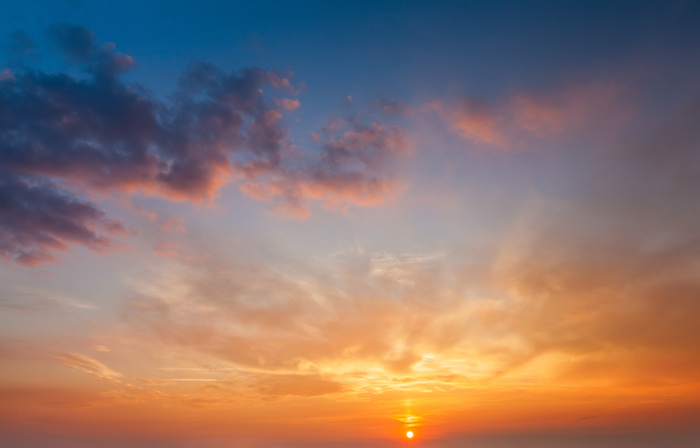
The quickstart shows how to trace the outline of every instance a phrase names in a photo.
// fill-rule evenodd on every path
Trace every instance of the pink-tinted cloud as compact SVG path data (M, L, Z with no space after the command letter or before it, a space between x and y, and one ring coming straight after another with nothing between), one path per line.
M165 241L161 241L154 245L153 249L157 255L164 257L174 257L178 255L181 248L180 244L167 242Z
M516 127L540 137L545 137L561 134L575 129L591 119L599 120L601 115L605 115L607 120L611 120L618 124L629 112L623 109L620 103L621 88L614 85L589 85L587 86L571 86L560 91L548 94L523 94L512 97L507 106L513 121Z
M0 82L5 81L9 81L14 80L14 76L12 72L8 69L4 69L6 70L0 71Z
M170 217L160 221L155 221L161 229L167 232L178 233L182 234L186 233L186 222L183 218L175 217Z
M403 116L410 117L414 113L413 109L406 104L403 100L377 100L374 104L379 110L383 114L389 116Z
M630 115L630 110L621 103L621 89L614 85L589 85L587 86L572 86L548 93L524 93L489 101L484 99L470 98L457 99L450 102L436 101L425 104L422 108L423 112L435 113L453 133L478 146L490 147L505 150L520 149L533 139L553 139L569 133L581 131L595 125L604 127L619 123ZM606 122L601 121L604 115Z
M133 204L129 197L121 199L120 204L126 207L138 215L146 217L147 219L161 230L166 232L184 234L187 232L185 219L180 217L168 217L155 211L148 210L142 206Z
M291 111L295 111L300 105L300 104L299 100L293 99L284 98L282 99L277 99L276 102L277 105L282 108Z
M461 137L477 144L485 144L500 147L504 145L506 141L504 134L500 127L503 120L496 112L492 110L492 106L484 101L472 99L464 99L447 106L439 101L431 102L424 106L425 110L436 112L441 119L445 121L450 129Z
M271 86L284 92L291 94L295 96L299 94L300 87L296 89L292 83L291 79L293 78L294 74L290 72L285 73L287 74L282 74L274 72L269 72L267 76Z

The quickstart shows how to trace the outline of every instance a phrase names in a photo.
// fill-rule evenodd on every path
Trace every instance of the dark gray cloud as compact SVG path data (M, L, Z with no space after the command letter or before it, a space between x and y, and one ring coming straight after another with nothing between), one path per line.
M91 202L77 198L57 185L45 182L32 183L27 180L3 173L0 177L0 257L30 266L53 259L52 251L66 250L69 244L81 244L98 251L107 249L112 243L107 235L126 233L125 229L119 222L107 219L104 212Z
M283 121L284 103L271 95L283 96L297 93L288 78L253 66L230 74L209 63L194 63L179 77L179 87L168 101L159 100L138 85L124 83L120 77L134 65L134 59L116 51L113 44L100 44L91 30L77 25L59 24L51 27L48 33L60 53L83 69L85 76L77 77L62 73L51 74L26 68L4 72L0 80L0 168L7 178L6 194L24 194L23 220L34 209L44 211L43 200L53 200L52 213L69 218L56 210L59 197L72 208L77 202L94 210L91 220L98 214L94 204L70 198L69 188L79 185L84 192L137 191L174 200L200 201L213 199L218 189L235 177L243 177L260 189L271 191L264 198L281 196L281 201L303 208L307 199L339 201L360 204L376 203L392 186L382 176L385 159L401 150L400 130L375 123L355 124L339 138L329 136L317 152L293 151ZM33 241L29 232L21 233L11 217L7 217L3 237L6 256L17 261L32 259L30 264L51 259L50 250L64 248L68 241L93 247L101 240L96 234L80 237L53 229L35 233L43 237ZM79 228L88 229L82 217L73 223ZM14 41L28 43L25 34L19 33ZM50 193L59 183L63 185L57 194Z
M52 25L49 29L48 33L57 49L71 59L80 62L84 62L93 57L97 49L97 41L93 32L85 27L64 23Z

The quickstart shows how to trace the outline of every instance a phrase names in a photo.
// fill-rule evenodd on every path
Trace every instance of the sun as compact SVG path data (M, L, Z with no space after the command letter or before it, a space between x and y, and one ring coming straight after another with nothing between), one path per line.
M408 431L406 434L407 438L412 439L414 435L412 431Z

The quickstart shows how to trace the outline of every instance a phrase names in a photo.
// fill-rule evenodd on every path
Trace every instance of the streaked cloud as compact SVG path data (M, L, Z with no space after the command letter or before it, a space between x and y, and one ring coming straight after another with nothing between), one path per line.
M416 276L421 275L431 262L437 261L446 255L441 252L431 254L402 254L398 255L385 253L376 255L370 259L370 271L369 276L377 278L382 278L405 285L414 285Z
M115 380L121 377L122 375L110 369L100 362L83 355L75 353L64 353L55 356L56 360L57 360L64 365L90 375L100 380Z

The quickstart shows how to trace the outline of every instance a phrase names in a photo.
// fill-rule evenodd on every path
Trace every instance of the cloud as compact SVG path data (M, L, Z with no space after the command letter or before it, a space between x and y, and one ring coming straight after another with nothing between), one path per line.
M165 241L161 241L156 244L153 248L157 255L164 257L173 257L178 255L181 248L180 244L174 243L170 243Z
M126 84L120 77L135 64L132 57L119 53L111 43L100 44L91 30L77 25L57 24L48 30L58 52L84 70L83 78L62 73L49 74L27 68L5 73L0 81L0 169L13 185L33 185L24 212L43 210L43 199L61 196L68 204L79 200L70 197L76 190L91 196L139 192L176 201L213 201L221 187L235 179L243 179L243 190L257 199L278 198L277 210L285 209L299 216L309 214L308 200L316 200L335 208L350 204L363 206L379 204L393 195L393 181L384 177L389 159L402 154L402 130L375 122L362 124L357 120L349 122L343 137L328 137L319 150L302 151L292 145L280 113L298 108L298 99L276 99L265 91L298 94L288 74L283 75L252 66L230 74L209 63L193 63L179 78L179 87L167 102L156 99L137 84ZM53 229L41 234L14 233L20 228L6 224L3 236L6 258L23 262L34 264L56 259L51 252L66 249L72 244L107 247L106 237L98 234L69 237ZM89 229L85 212L74 223L78 228ZM89 218L98 221L96 209ZM47 192L38 195L38 184Z
M14 80L14 76L12 72L8 69L6 69L0 72L0 82L5 81L9 81Z
M57 185L46 182L32 182L6 173L0 180L0 257L29 266L34 266L54 259L53 251L66 251L70 244L80 244L99 252L108 250L114 247L109 235L123 235L128 232L120 222L106 218L106 213L91 202L77 198Z
M540 93L528 93L516 95L510 98L507 107L510 112L513 125L521 130L542 138L557 136L578 129L592 121L598 124L606 123L600 119L604 115L607 126L618 125L630 117L630 108L622 104L625 94L625 87L620 84L611 83L607 84L597 84L593 83L588 85L572 85L552 92Z
M257 375L255 382L255 388L263 395L281 396L288 395L311 397L341 392L343 388L341 383L327 379L317 375Z
M19 29L12 32L10 36L10 42L7 46L8 52L14 56L19 58L36 56L37 48L36 42L28 35L26 31Z
M402 100L378 100L373 103L382 113L388 116L412 116L414 111Z
M573 85L548 92L528 93L521 93L491 100L472 97L458 98L448 102L442 101L432 101L422 106L421 111L434 113L446 124L450 131L477 146L490 147L502 150L512 150L532 146L532 141L557 139L563 136L571 137L573 133L586 132L595 127L599 133L628 119L630 115L630 108L623 103L624 88L615 84L592 84L588 85Z
M427 104L424 109L436 112L440 118L444 120L451 130L461 137L477 144L485 144L499 147L504 146L506 141L503 132L499 129L502 119L492 110L492 106L485 101L477 99L466 98L455 102L448 108L442 102L438 101Z
M278 106L282 108L290 111L294 111L300 106L300 102L298 100L294 99L282 98L284 99L276 99L275 101Z
M391 254L378 254L370 259L370 276L377 278L381 278L401 284L406 285L414 285L416 276L421 274L424 269L430 265L430 263L442 258L446 255L440 252L433 254L403 254L399 255Z
M493 306L471 301L455 293L460 287L454 283L455 277L445 267L442 252L406 256L384 253L380 255L351 253L314 263L295 258L292 269L269 265L248 265L212 259L174 269L172 264L167 275L149 274L146 282L138 288L123 315L136 338L208 363L221 363L251 375L323 375L325 379L341 384L345 394L369 388L371 393L406 388L449 387L451 383L463 381L463 375L480 377L493 374L471 359L479 342L474 335L489 325L480 323L479 308ZM415 378L399 383L392 378L399 374ZM398 272L401 282L385 278ZM375 258L385 261L380 273ZM386 259L397 261L387 267ZM453 363L455 353L460 362Z
M71 59L80 62L84 62L90 59L97 51L97 41L94 34L91 30L81 26L64 23L60 23L51 26L48 31L49 34L59 51Z
M394 197L400 187L388 171L392 162L398 157L410 153L410 142L403 128L399 126L388 126L356 114L333 122L324 128L315 141L321 146L316 153L297 161L289 167L266 176L250 176L254 179L242 185L242 190L249 195L262 200L275 201L277 212L304 219L310 213L307 203L308 199L320 200L327 208L343 208L350 204L368 206L382 204Z
M157 222L158 226L163 230L167 232L178 233L182 234L186 233L186 223L183 218L175 217L170 217L165 219L161 222Z
M546 353L563 353L569 358L552 370L564 381L601 381L643 384L682 384L700 374L700 363L695 355L700 351L700 344L692 334L698 323L700 282L695 274L700 233L694 224L700 217L696 208L690 206L700 188L700 172L696 161L700 142L700 131L692 123L700 118L700 101L693 99L680 104L661 121L629 133L634 136L612 148L591 150L579 168L591 182L578 183L575 195L567 200L547 201L543 198L532 200L504 243L494 269L499 283L513 299L512 306L503 310L500 316L523 341L521 355L530 361Z
M447 253L440 248L424 253L349 251L315 260L265 259L263 265L215 260L178 270L140 291L123 314L141 340L152 340L198 359L213 359L261 375L318 375L342 384L344 393L385 393L397 390L446 390L487 384L510 387L546 384L556 387L615 387L652 397L660 386L690 391L700 371L697 336L700 286L697 275L700 213L693 205L700 190L697 154L700 143L700 131L694 124L700 116L699 101L689 99L661 122L628 125L622 133L629 138L598 146L596 134L577 155L577 178L568 179L568 194L529 193L504 234L485 244L494 248L475 256L459 246ZM346 142L342 150L354 147Z
M309 331L322 322L313 323L314 316L323 310L317 303L305 297L304 291L292 281L263 272L229 269L223 266L219 269L205 270L186 281L192 293L184 297L141 297L130 304L127 313L129 323L156 335L158 339L169 345L188 346L244 368L262 369L268 373L284 373L285 369L296 370L297 362L324 354L313 355L314 347L339 343L331 340L311 342ZM210 320L210 326L202 326L205 320ZM223 324L233 331L226 330L218 324ZM215 315L219 323L211 321ZM303 330L309 323L313 326Z
M180 217L165 216L161 213L151 210L149 210L142 206L133 204L133 202L128 197L121 201L120 200L120 205L126 207L137 215L146 217L148 221L164 232L184 234L187 233L186 224L187 224L185 219Z
M64 365L90 375L100 380L107 380L111 381L116 380L122 376L122 375L110 369L103 364L91 358L75 353L63 353L65 354L56 355L55 358Z

